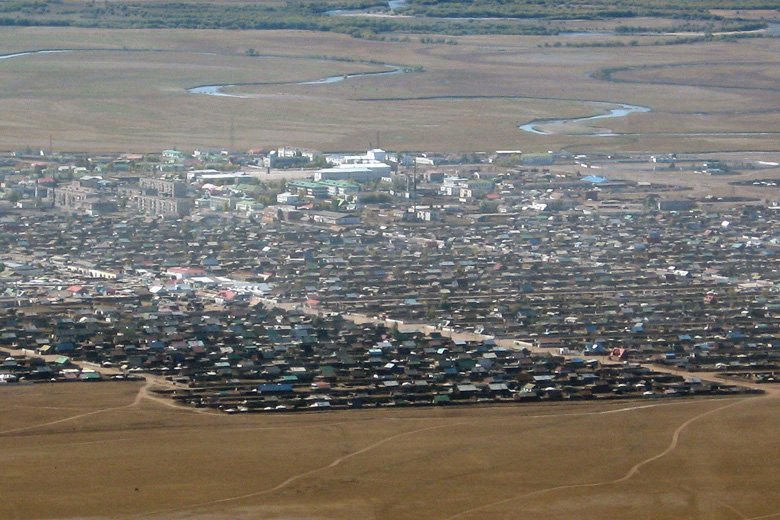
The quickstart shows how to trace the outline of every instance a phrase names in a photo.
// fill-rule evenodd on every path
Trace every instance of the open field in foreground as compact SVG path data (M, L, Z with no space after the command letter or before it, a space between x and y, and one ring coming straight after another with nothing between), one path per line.
M545 37L491 36L456 37L457 45L424 44L417 35L405 41L364 41L341 35L295 31L105 30L0 27L0 55L54 48L71 51L0 58L0 149L47 148L51 139L55 150L153 151L173 147L229 146L231 134L236 148L254 148L293 144L330 151L366 149L380 132L380 145L390 150L457 151L512 149L535 151L564 148L574 151L714 151L775 149L780 125L780 91L776 86L780 39L764 38L679 45L651 45L666 36L623 37L605 34ZM556 133L543 136L522 131L517 126L535 120L587 117L605 113L618 104L640 105L652 111L552 127ZM328 77L387 70L386 63L415 71L389 75L364 75L320 84L294 84ZM195 94L186 89L202 85L237 85L221 90L235 97ZM572 48L565 44L622 42L626 47Z
M481 518L590 519L617 518L654 519L752 519L780 517L775 426L780 420L777 393L752 398L688 399L414 410L374 410L317 414L230 416L172 407L146 397L139 382L0 387L0 449L4 479L0 516L7 519L57 518L338 519L477 519Z

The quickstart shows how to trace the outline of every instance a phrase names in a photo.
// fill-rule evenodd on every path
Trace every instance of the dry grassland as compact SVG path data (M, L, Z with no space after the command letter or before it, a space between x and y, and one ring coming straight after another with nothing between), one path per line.
M687 45L608 48L539 47L542 43L562 42L629 41L629 37L591 36L548 37L488 36L457 37L458 45L423 45L415 35L407 42L362 41L339 35L290 31L246 32L210 31L78 30L54 28L1 28L0 54L45 49L82 49L66 53L29 55L0 61L0 110L3 114L0 148L48 147L50 136L57 150L153 151L175 146L185 149L228 145L231 123L237 149L292 144L327 150L357 150L366 148L380 131L382 146L392 150L462 151L506 149L637 150L654 151L775 150L780 120L780 97L775 86L780 40L769 38ZM542 136L519 131L516 126L537 119L580 117L603 113L608 108L593 101L642 105L654 111L618 119L591 121L565 134ZM216 97L189 93L186 89L197 85L302 81L350 73L385 70L382 63L424 68L424 72L352 78L338 83L311 85L245 85L225 90L247 99ZM646 67L616 72L612 83L591 76L604 68ZM613 138L588 135L597 131L622 134ZM319 56L350 58L355 62L323 60ZM260 56L246 55L251 48Z
M58 518L337 519L588 519L621 518L650 519L687 518L707 519L756 518L780 515L778 460L773 427L780 419L776 397L666 400L414 410L375 410L313 414L228 416L175 408L144 398L137 383L104 383L0 388L0 451L3 468L3 498L0 502L0 517L8 519Z

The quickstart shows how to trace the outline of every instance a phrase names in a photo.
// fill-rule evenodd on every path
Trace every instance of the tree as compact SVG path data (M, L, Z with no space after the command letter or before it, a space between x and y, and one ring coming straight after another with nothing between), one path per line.
M492 201L482 201L479 208L482 213L496 213L498 206L498 202Z
M658 201L660 197L656 194L649 194L645 199L644 204L647 208L654 209L657 207Z
M390 332L392 337L397 341L400 337L400 333L398 325L397 321L396 323L395 321L392 325Z

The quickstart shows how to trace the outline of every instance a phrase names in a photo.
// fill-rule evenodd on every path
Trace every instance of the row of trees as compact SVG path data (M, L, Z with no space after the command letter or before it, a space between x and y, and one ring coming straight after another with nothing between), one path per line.
M562 19L585 19L626 18L644 16L690 19L720 19L711 11L717 9L735 9L739 10L764 9L777 9L777 2L773 0L598 0L573 0L563 3L557 0L481 0L477 2L470 0L409 0L402 12L418 16L441 17L473 17L478 18L493 17Z

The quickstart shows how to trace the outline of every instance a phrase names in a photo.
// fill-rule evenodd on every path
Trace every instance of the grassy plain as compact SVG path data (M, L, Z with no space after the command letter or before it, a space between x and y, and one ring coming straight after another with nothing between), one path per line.
M551 149L676 151L775 150L780 120L780 95L774 83L779 62L779 39L767 38L707 42L685 45L650 45L665 37L567 36L545 37L511 36L457 36L457 45L423 44L417 35L406 41L363 41L342 35L288 31L125 30L4 27L0 29L0 54L45 49L75 49L67 53L39 54L0 60L1 149L48 147L50 137L56 150L153 151L175 146L183 149L228 145L231 122L236 148L288 145L308 146L328 151L365 149L380 132L382 146L392 150L456 151L510 149L541 152ZM518 130L517 126L534 120L589 116L606 112L607 105L592 102L625 103L650 107L652 112L573 125L569 134L536 135ZM336 83L309 85L243 85L225 91L245 98L214 97L187 92L188 88L200 85L314 80L332 75L385 70L384 63L424 70L405 74L357 77ZM626 47L571 48L564 44L622 41ZM617 69L610 81L599 79L598 70ZM619 134L608 138L587 135L598 132ZM347 59L355 61L332 61L322 57ZM543 46L560 41L563 47Z
M595 403L364 411L284 415L228 416L167 407L156 401L137 399L138 383L104 383L0 388L0 449L4 480L0 516L7 519L59 518L336 519L517 519L689 518L706 519L754 518L780 514L778 459L772 426L780 420L776 397Z

